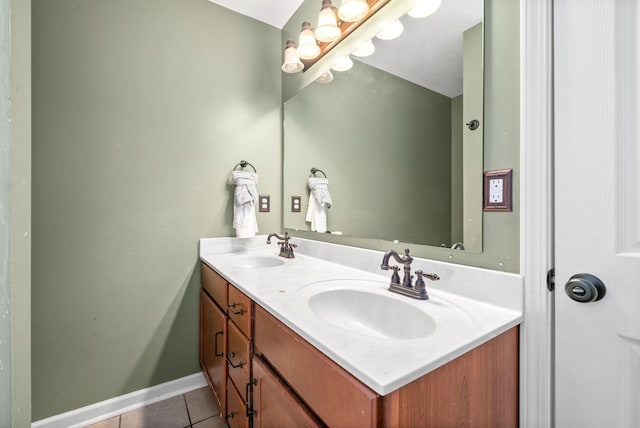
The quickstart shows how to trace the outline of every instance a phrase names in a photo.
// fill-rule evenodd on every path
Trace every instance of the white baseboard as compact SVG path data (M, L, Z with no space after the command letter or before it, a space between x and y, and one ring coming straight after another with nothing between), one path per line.
M32 428L80 428L147 405L206 386L206 381L202 373L198 373L140 390L57 415L31 423Z

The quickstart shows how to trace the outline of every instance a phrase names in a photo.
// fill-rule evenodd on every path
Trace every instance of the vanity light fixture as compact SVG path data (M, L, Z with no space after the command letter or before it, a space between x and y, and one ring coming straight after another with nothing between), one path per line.
M347 22L355 22L360 20L366 16L369 11L369 5L367 0L342 0L342 4L340 6L338 10L338 15L341 20Z
M305 21L302 25L297 52L299 58L305 60L313 59L317 57L320 53L320 48L317 43L310 23Z
M300 71L304 68L304 64L300 60L298 56L295 42L292 40L287 40L284 56L284 62L282 66L282 70L287 73L296 73Z
M418 0L414 8L409 11L408 15L414 18L423 18L431 15L437 11L441 4L441 0Z
M341 58L335 65L331 67L332 70L337 71L346 71L352 68L353 64L353 62L349 56L344 56L346 57Z
M372 41L373 40L368 40L359 46L356 50L352 52L352 55L354 55L358 57L364 57L372 55L375 51L375 46Z
M330 83L333 79L334 78L333 75L330 70L328 70L319 76L316 80L316 82L321 83Z
M376 35L376 37L382 40L392 40L400 36L404 30L404 26L400 20L396 20L389 24L386 28Z
M318 19L318 25L314 33L317 40L323 42L332 42L340 38L342 33L337 24L337 17L333 6L331 0L323 0L321 10Z
M322 4L318 19L318 27L314 30L308 20L303 23L297 46L297 56L303 64L303 71L307 70L339 44L382 8L393 0L342 0L339 8L335 7L331 0L322 0ZM401 0L411 4L415 4L416 0Z

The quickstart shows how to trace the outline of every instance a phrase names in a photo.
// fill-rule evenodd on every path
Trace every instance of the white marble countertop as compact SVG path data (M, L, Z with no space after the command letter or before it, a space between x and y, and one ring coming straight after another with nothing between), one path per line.
M266 245L266 237L259 236L251 239L223 238L201 239L200 244L200 259L277 318L377 393L386 395L459 356L522 322L523 306L523 278L518 275L415 258L412 268L437 273L441 279L435 282L426 281L430 299L425 301L413 299L387 291L391 273L379 269L384 252L362 249L292 237L297 246L295 259L278 258L278 245ZM396 339L354 332L339 327L318 317L307 304L307 298L318 291L339 288L340 284L397 299L427 313L436 323L435 331L428 336L409 339ZM284 263L274 267L248 268L242 261L252 257L269 257ZM380 318L387 321L394 317L392 311L380 310Z

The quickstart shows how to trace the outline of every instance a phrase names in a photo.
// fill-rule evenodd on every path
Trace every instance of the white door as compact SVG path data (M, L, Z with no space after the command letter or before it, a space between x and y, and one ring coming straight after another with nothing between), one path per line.
M556 0L554 7L555 170L556 360L556 424L557 428L584 427L640 427L640 108L640 7L637 0ZM601 300L588 303L575 302L565 292L565 285L572 275L580 273L594 274L606 285L606 293ZM577 282L571 287L575 293L584 295L585 287Z

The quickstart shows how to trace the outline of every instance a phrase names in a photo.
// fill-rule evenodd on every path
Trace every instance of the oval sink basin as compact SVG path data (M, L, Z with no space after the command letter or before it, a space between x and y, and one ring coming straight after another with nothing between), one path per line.
M332 289L315 294L309 298L308 304L312 312L323 320L341 328L354 332L380 338L406 340L423 338L433 333L436 329L436 322L428 314L413 306L395 298L362 290L346 289Z
M276 257L262 256L251 256L239 255L234 258L233 263L234 266L240 268L266 268L279 266L284 264L284 260Z

